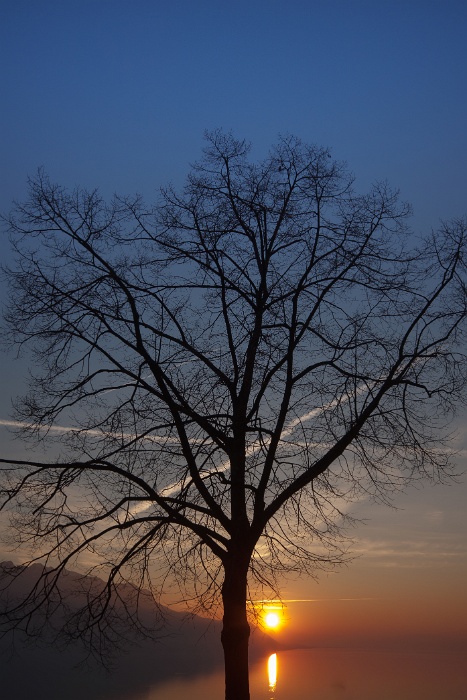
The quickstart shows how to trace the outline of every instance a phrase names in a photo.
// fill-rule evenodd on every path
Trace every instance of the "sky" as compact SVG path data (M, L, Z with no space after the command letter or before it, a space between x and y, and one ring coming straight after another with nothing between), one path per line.
M467 42L467 3L463 0L289 0L238 0L234 3L210 0L151 1L91 0L0 0L0 95L0 211L4 213L25 196L27 180L42 165L53 180L67 186L98 187L104 195L140 193L149 200L157 196L158 188L170 182L181 186L190 164L200 156L204 131L220 127L253 143L253 156L262 158L280 134L293 134L308 142L331 147L334 157L347 161L362 192L375 180L387 179L413 207L413 229L422 232L439 225L440 220L467 215ZM319 581L301 580L284 582L283 596L288 602L283 637L316 643L354 643L369 640L450 644L467 638L467 605L463 591L467 575L467 478L463 476L456 485L412 489L395 501L398 510L371 503L359 503L354 515L366 521L354 529L356 561ZM9 419L11 397L20 392L27 364L4 354L0 368L0 422ZM459 471L467 467L465 420L460 415L454 447L459 450ZM0 424L0 451L16 456L23 448L11 443L7 429ZM9 260L8 239L1 235L1 259ZM2 283L0 301L5 302L5 287Z

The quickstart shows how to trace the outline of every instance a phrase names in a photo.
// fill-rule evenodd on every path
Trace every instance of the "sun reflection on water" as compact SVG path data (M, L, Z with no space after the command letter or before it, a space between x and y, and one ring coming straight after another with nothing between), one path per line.
M269 656L267 664L268 670L269 692L273 694L275 692L277 683L277 655L278 654L274 653Z

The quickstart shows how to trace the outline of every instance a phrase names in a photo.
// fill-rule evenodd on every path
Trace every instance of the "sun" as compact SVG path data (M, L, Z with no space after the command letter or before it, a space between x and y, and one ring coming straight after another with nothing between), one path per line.
M265 624L268 628L272 629L276 629L279 627L280 623L280 617L277 613L273 612L269 612L265 615L264 620Z

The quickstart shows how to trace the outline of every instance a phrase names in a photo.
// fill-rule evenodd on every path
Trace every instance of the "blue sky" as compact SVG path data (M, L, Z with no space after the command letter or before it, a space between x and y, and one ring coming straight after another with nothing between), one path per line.
M375 180L388 179L414 207L414 230L426 229L445 219L467 214L467 3L463 0L289 0L239 0L234 3L210 0L151 1L93 0L5 0L0 5L0 96L0 211L8 212L12 200L25 197L27 176L43 165L53 179L67 186L99 187L104 194L140 192L150 200L166 182L182 183L189 166L201 152L203 130L221 127L253 142L253 154L262 157L279 133L291 133L307 141L331 147L336 158L347 160L362 190ZM420 546L431 549L430 533L441 538L451 554L438 595L443 597L452 582L466 575L466 553L459 543L467 528L459 494L467 495L465 482L450 495L445 489L427 499L423 491L407 496L403 506L414 515L414 532L427 535ZM20 386L25 366L6 358L0 368L3 390L0 405L0 419L8 419L9 397ZM388 537L401 543L411 516L391 519L385 510ZM391 562L402 564L379 529L365 531L362 541L384 542L379 551L391 552ZM305 595L302 583L286 593ZM7 240L1 237L1 255L7 257ZM377 522L378 510L361 510ZM370 544L367 548L369 568L375 551ZM430 571L440 570L440 561L430 564ZM380 574L373 586L373 594L383 580ZM341 587L352 581L343 572ZM0 439L6 438L6 429L0 427Z
M277 0L229 3L209 0L175 2L103 0L21 0L3 5L0 34L3 106L1 111L2 209L24 193L25 177L42 164L60 182L101 187L104 192L137 190L149 196L169 179L178 183L199 153L204 129L222 127L252 141L260 156L280 133L288 132L333 149L335 156L349 162L363 188L375 179L388 178L415 207L417 219L424 226L465 211L467 94L465 89L467 6L465 2L342 0L281 2Z

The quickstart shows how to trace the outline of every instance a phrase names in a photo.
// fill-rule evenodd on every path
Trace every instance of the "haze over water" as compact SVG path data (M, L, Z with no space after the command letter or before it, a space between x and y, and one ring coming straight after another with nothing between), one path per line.
M465 671L465 654L460 652L412 651L375 651L340 649L302 649L279 652L277 656L277 675L275 683L268 672L268 659L262 659L253 665L251 675L251 700L464 700L467 696L467 675ZM125 696L125 700L219 700L223 697L223 674L221 668L218 672L195 678L177 678L130 696Z

